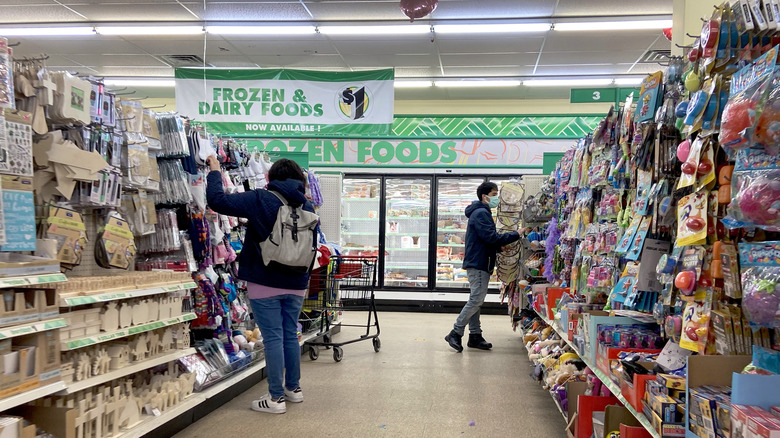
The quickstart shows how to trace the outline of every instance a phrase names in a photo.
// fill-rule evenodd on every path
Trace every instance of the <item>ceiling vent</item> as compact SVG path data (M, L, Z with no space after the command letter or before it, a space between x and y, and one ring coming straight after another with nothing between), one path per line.
M638 63L651 63L655 64L666 63L668 62L671 55L671 50L647 50L639 60Z
M200 56L196 55L161 55L162 60L173 67L189 67L204 66L204 61ZM210 64L205 64L208 68L213 66Z

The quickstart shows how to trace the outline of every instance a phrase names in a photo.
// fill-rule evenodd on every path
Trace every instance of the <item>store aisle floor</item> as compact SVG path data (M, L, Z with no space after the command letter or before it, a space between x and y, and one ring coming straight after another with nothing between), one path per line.
M331 351L321 350L319 360L311 361L306 354L302 359L302 385L306 400L300 404L287 403L287 413L282 415L258 413L249 410L250 402L268 391L265 380L176 435L180 438L313 436L318 437L447 437L464 436L495 437L503 436L565 438L564 422L549 395L529 378L530 366L518 332L512 332L508 316L486 315L482 317L484 336L495 346L489 352L465 348L462 354L455 353L443 339L450 329L456 314L397 313L380 313L382 349L375 353L369 340L344 346L344 359L340 364L333 361ZM345 328L335 339L351 339L357 336L354 328ZM348 321L366 318L364 313L345 315Z

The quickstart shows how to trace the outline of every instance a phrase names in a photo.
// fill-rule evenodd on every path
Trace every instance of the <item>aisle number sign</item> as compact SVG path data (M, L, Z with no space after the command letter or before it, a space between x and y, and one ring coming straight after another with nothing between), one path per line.
M394 108L393 69L358 72L326 72L295 70L253 69L178 68L175 72L176 84L176 107L180 113L204 125L213 132L229 132L238 135L312 135L354 134L376 136L389 135L392 127Z
M615 103L617 96L617 88L574 88L571 89L570 100L571 103L610 102Z
M527 166L542 167L544 152L562 152L571 146L571 140L513 139L458 139L446 140L358 139L264 139L262 140L246 140L251 150L274 152L307 153L310 166L316 167L414 166L423 167L522 167Z

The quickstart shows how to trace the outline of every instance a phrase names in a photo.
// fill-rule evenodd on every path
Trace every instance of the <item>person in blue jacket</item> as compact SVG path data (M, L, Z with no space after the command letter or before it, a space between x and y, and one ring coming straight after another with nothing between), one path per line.
M288 159L280 159L273 164L268 173L268 190L258 189L242 193L228 194L224 193L220 164L214 155L206 160L211 170L207 177L207 204L216 213L248 219L244 245L238 259L239 267L238 278L247 282L247 290L254 317L263 337L269 393L252 402L251 408L256 411L279 414L286 412L286 401L298 403L304 401L300 384L300 347L297 334L297 325L310 275L269 269L263 262L259 243L268 238L276 221L278 211L282 203L270 190L277 192L292 206L300 206L307 211L314 212L313 206L305 197L305 175L297 163Z
M497 184L490 182L484 182L477 189L477 199L464 210L468 220L463 268L466 269L470 288L470 296L459 315L452 330L445 338L449 345L458 352L463 351L462 340L467 324L469 328L469 337L467 347L488 350L492 349L492 344L487 342L482 335L480 320L480 311L487 294L490 277L495 267L497 251L502 247L518 240L520 236L517 231L499 234L492 217L491 208L497 208L499 201Z

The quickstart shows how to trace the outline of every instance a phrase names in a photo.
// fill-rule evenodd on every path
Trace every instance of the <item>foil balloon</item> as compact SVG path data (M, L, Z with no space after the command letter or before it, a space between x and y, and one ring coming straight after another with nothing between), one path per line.
M670 41L672 41L672 30L674 30L670 27L671 28L664 28L663 31L662 30L664 36Z
M400 0L400 8L404 13L404 14L410 18L412 22L416 19L422 18L428 15L434 11L438 5L438 0Z

